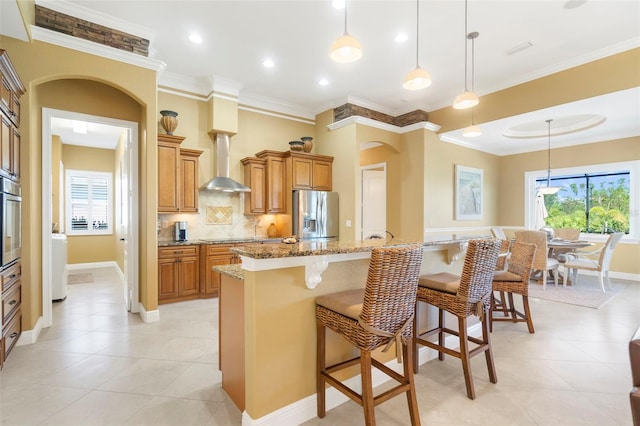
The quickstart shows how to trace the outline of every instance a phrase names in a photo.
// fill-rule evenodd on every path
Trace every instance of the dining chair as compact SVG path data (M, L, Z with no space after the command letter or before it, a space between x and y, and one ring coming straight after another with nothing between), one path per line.
M496 269L497 271L505 269L508 262L509 253L510 247L510 240L508 240L504 231L501 227L491 227L491 232L494 238L501 240L502 244L499 257L497 261Z
M511 255L507 270L503 271L496 271L493 277L491 303L490 330L493 331L493 321L526 322L528 327L529 333L535 333L528 300L528 288L530 275L536 250L536 246L533 244L518 242L517 241L512 244L511 251ZM518 294L522 296L523 312L517 310L514 303L513 294ZM494 292L500 291L501 299L496 299ZM495 316L498 312L502 313L503 317ZM505 297L505 292L508 297L508 301Z
M420 425L420 420L413 376L412 341L418 279L423 253L422 243L397 247L372 249L365 289L351 290L320 296L316 299L317 347L317 416L322 419L326 414L325 399L326 383L330 384L363 407L366 426L375 425L375 406L405 392L412 426ZM357 357L326 366L326 331L327 327L341 335L360 351ZM383 352L387 351L394 343L398 360L403 359L403 374L398 373L372 357L372 351L384 345ZM372 385L372 366L399 382L396 386L374 397ZM360 393L343 383L335 373L360 363L361 387Z
M533 262L532 269L535 271L540 271L541 280L543 286L543 290L546 290L547 277L547 273L550 272L553 274L555 284L557 287L559 280L559 263L557 259L550 258L548 255L547 236L546 232L542 231L524 230L524 231L515 231L515 242L522 242L536 245L536 250Z
M417 303L422 302L438 308L438 326L424 333L419 332L417 316L414 320L413 358L415 365L415 372L418 373L418 345L422 345L438 351L438 357L442 362L445 354L459 358L462 364L468 397L473 400L476 396L471 373L471 357L484 353L486 360L490 383L498 383L491 346L489 327L489 308L492 289L492 282L501 242L495 239L474 239L469 241L461 275L457 276L446 272L420 276L417 294ZM482 338L469 336L467 330L467 318L474 315L480 318L482 333ZM445 334L459 336L459 349L455 350L445 346ZM454 315L458 321L458 331L448 328L445 323L445 312ZM428 340L433 334L438 336L437 343ZM476 347L470 349L470 342Z
M574 241L580 239L580 232L581 232L579 228L553 228L554 233L554 237L570 241Z
M609 235L608 239L600 249L590 252L580 251L567 255L568 259L564 264L565 271L568 279L573 272L571 280L574 285L577 284L577 276L578 270L582 270L597 271L602 292L605 293L604 281L606 280L608 287L612 289L611 283L609 279L609 271L612 254L614 249L624 235L624 233L614 233ZM593 257L597 255L597 259Z

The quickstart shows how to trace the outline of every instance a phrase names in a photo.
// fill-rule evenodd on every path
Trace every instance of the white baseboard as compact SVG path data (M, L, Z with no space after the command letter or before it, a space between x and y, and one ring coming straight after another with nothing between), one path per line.
M107 261L103 262L95 262L85 263L67 264L66 267L67 270L78 270L87 269L114 267L118 272L120 269L118 264L114 261Z
M275 425L291 426L301 424L317 417L317 396L313 394L257 419L252 419L245 410L242 414L242 426ZM348 401L348 397L332 387L328 387L326 391L326 397L325 404L328 411ZM418 356L420 365L437 358L437 351L420 345ZM374 367L372 371L372 380L374 388L392 379ZM359 374L345 381L345 384L359 393L361 390L361 379ZM449 347L455 347L459 346L458 336L446 336L445 345ZM468 334L476 337L481 334L481 324L477 323L468 328ZM394 359L384 364L388 367L402 374L402 366Z
M160 320L159 310L147 311L146 310L142 304L143 303L139 303L138 305L139 313L140 316L145 323L152 322L156 322Z
M36 342L42 330L42 317L39 317L33 329L29 330L23 330L21 335L16 344L16 346L20 346L32 344Z

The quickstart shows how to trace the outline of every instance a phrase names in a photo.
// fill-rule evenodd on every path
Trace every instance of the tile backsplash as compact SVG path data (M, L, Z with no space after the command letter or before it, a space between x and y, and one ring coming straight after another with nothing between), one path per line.
M189 240L206 239L267 238L267 229L271 223L275 222L275 215L247 216L243 214L245 193L229 193L210 191L199 191L199 213L165 214L158 214L158 241L174 240L174 222L179 221L188 221L187 235Z

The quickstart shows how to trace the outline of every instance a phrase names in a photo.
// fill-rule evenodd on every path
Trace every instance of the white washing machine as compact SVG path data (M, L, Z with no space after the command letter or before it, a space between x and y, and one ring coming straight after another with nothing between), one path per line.
M67 239L65 234L52 234L52 242L51 246L52 252L51 258L52 262L51 268L52 272L52 301L63 301L67 296L67 289L68 285L66 268L67 260Z

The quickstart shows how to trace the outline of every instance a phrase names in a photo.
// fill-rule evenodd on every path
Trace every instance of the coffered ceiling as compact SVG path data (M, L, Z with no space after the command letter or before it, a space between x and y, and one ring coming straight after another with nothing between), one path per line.
M196 92L214 80L232 82L239 90L240 103L267 106L310 118L319 112L349 101L395 116L416 109L431 111L447 106L464 88L464 0L420 0L419 64L432 74L432 87L415 92L402 89L402 79L416 64L416 2L407 0L348 0L348 31L362 43L364 54L362 60L349 64L334 64L327 55L330 44L344 32L344 9L334 9L330 0L269 1L165 0L126 1L88 0L38 0L36 4L150 39L150 56L166 64L159 83L169 86L177 81ZM640 46L640 2L633 0L469 0L468 31L478 31L480 35L475 42L475 92L482 95ZM597 114L606 118L602 124L570 135L554 135L554 147L611 139L611 135L626 137L640 134L639 91L633 90L556 107L490 123L482 123L483 135L475 139L463 138L460 129L441 136L445 140L500 155L547 148L547 136L516 140L502 136L508 128L533 121L546 125L545 120L568 115ZM202 38L202 43L194 44L188 38L195 32ZM401 32L409 37L403 44L393 40ZM273 68L263 66L264 59L273 60ZM3 6L3 32L8 28ZM323 78L329 84L319 85Z

